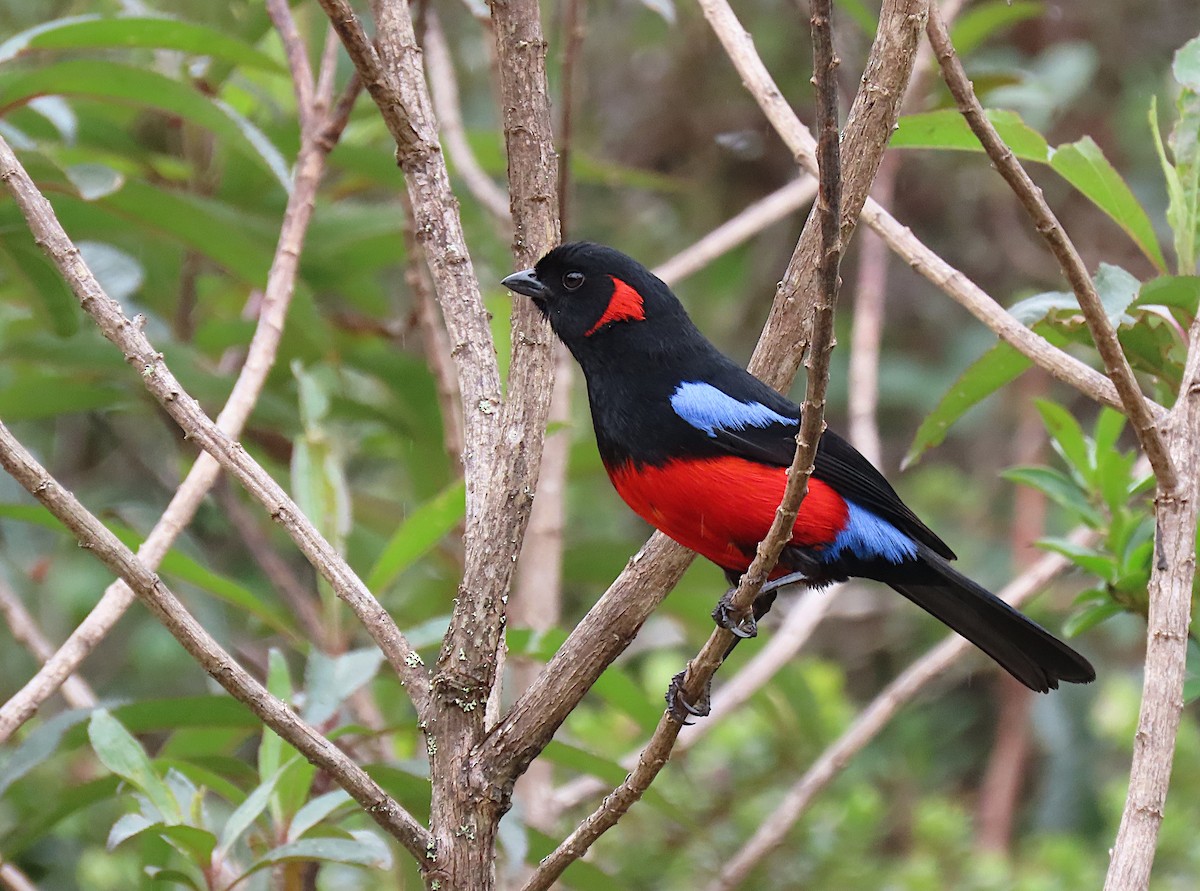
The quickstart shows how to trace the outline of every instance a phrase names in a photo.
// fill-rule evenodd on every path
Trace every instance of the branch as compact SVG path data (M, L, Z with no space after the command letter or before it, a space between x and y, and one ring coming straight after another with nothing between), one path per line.
M432 101L441 133L447 152L464 184L479 204L508 229L512 226L508 194L493 181L479 163L467 140L462 115L457 80L444 32L437 15L431 7L426 11L424 40L425 56Z
M0 856L0 884L9 891L38 891L37 886L15 865L5 861Z
M274 362L295 285L298 265L328 153L336 143L360 87L350 84L328 121L312 120L308 131L303 131L289 195L256 326L241 371L215 423L229 438L237 439L256 403ZM97 605L32 679L0 709L0 743L9 738L78 667L108 633L134 600L133 592L119 580L108 587ZM140 561L155 570L180 533L189 523L219 474L219 465L208 453L201 453L138 551ZM327 103L332 81L322 73L322 91L312 99L318 105ZM53 220L52 210L45 204L44 211Z
M412 853L423 867L431 851L432 837L423 827L335 745L302 720L283 702L273 696L228 654L189 613L155 573L150 570L67 490L59 484L10 433L6 426L0 423L0 465L74 534L84 548L125 581L196 661L233 696L246 705L257 717L310 760L325 771L362 806L365 812Z
M1111 380L1053 345L1020 323L986 293L919 240L876 202L868 198L861 206L861 219L877 232L891 248L914 269L963 306L991 330L1057 379L1101 403L1121 409L1121 401ZM759 56L748 33L740 23L726 0L699 0L702 10L752 96L803 169L815 175L815 140L787 103ZM891 96L891 89L875 87L873 94ZM842 219L855 205L848 198ZM1166 410L1152 404L1151 409L1157 416ZM843 178L848 184L852 177L848 166ZM850 143L851 129L848 121L845 142ZM853 159L855 153L846 151L846 158Z
M972 650L972 644L957 635L950 635L891 682L858 716L836 741L826 748L804 775L791 787L775 810L763 820L758 830L733 857L727 860L718 877L704 891L729 891L745 881L752 869L782 843L787 834L819 793L831 783L857 753L876 737L898 712L932 682L943 676L957 661ZM1073 566L1069 559L1056 553L1044 556L998 593L1010 605L1019 606ZM1069 540L1080 545L1093 544L1099 536L1081 527L1069 534Z
M819 441L824 430L824 407L833 343L833 322L838 290L841 249L839 226L841 192L837 94L835 72L838 62L832 50L831 0L813 0L811 20L817 112L820 124L818 200L815 211L820 224L821 242L819 273L820 291L813 321L806 396L801 415L796 448L781 502L766 537L758 545L756 555L730 600L728 614L732 620L751 613L752 604L792 537L799 507L805 497ZM639 799L665 765L683 724L674 716L674 702L661 719L639 759L637 766L624 782L542 862L525 885L523 891L544 891ZM681 694L691 703L705 698L713 677L737 638L727 628L717 628L684 673Z
M1200 364L1200 316L1190 325L1188 353L1178 397L1165 426L1167 442L1179 474L1177 487L1169 492L1160 487L1157 495L1155 556L1148 588L1149 608L1142 698L1134 741L1128 791L1104 887L1105 891L1138 891L1148 886L1165 805L1184 700L1188 640L1195 572L1198 494L1200 466Z
M817 183L814 178L803 175L757 201L654 269L654 274L673 287L680 281L688 277L769 226L784 219L811 202L816 194Z
M54 655L54 648L38 626L37 622L14 591L0 578L0 613L7 623L15 641L24 646L40 663L44 663ZM62 694L72 708L94 708L98 700L90 685L81 677L70 674L62 683Z
M120 306L104 291L55 216L51 206L31 180L5 140L0 137L0 178L12 193L36 239L89 315L94 319L105 336L123 351L126 361L139 371L143 384L181 428L239 480L249 493L264 505L272 517L281 524L318 571L355 612L406 685L419 713L425 708L428 691L428 675L421 669L419 657L386 612L358 577L268 473L237 443L206 415L197 401L186 392L138 326L125 316ZM286 260L295 263L296 254Z
M1056 259L1075 294L1105 368L1119 395L1121 408L1130 420L1157 479L1160 492L1170 493L1176 485L1176 473L1152 412L1136 380L1111 322L1081 257L1037 187L988 119L954 50L947 28L935 3L931 3L927 32L942 69L943 77L964 117L998 171L1013 190Z

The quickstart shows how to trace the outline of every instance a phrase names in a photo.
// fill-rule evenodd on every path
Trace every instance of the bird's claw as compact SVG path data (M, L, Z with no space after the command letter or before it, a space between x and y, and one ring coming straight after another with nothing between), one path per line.
M730 632L740 639L754 638L757 634L757 623L751 610L742 611L733 609L732 599L737 589L731 587L720 599L711 614L714 621L718 626Z
M687 700L683 686L686 673L686 669L673 676L665 696L668 713L673 720L684 726L690 726L693 722L687 719L691 717L705 717L710 713L711 705L711 698L707 687L701 698L694 704Z
M803 571L798 571L776 578L765 583L760 590L759 596L775 591L792 584L803 583L807 583L808 579Z

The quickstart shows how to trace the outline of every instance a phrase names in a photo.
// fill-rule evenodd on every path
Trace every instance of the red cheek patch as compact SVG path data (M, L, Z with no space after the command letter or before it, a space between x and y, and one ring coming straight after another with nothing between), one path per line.
M606 325L613 322L634 320L638 321L645 320L645 314L643 300L640 294L633 288L616 277L610 276L614 285L613 294L605 311L592 327L585 332L585 336L590 336Z

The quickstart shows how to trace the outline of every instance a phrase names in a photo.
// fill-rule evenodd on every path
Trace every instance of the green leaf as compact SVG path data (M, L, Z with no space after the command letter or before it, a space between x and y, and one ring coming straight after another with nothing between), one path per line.
M96 48L150 48L175 50L195 55L221 57L243 66L284 74L284 68L275 60L246 43L231 37L225 32L173 18L128 16L106 17L95 15L83 15L54 20L18 33L0 44L0 64L31 50Z
M291 703L293 695L293 688L286 657L278 648L272 647L268 652L267 688L270 693L285 703ZM258 771L261 783L277 773L282 764L283 740L269 728L264 727L258 753Z
M290 189L290 175L283 157L260 130L227 104L207 96L198 89L152 70L98 59L64 61L38 68L0 73L0 110L7 110L41 96L82 96L94 99L128 103L181 117L207 129L258 163L277 180L285 190Z
M0 800L11 785L56 753L66 731L88 719L92 712L88 709L76 709L59 713L39 724L26 736L16 748L11 750L0 769Z
M1076 142L1057 146L1050 157L1050 166L1115 221L1160 271L1166 270L1166 264L1151 221L1122 178L1104 156L1099 146L1088 136Z
M1040 547L1061 554L1086 571L1104 580L1111 580L1115 574L1116 562L1113 557L1094 548L1083 546L1066 539L1054 538L1046 538L1038 542Z
M70 289L63 281L45 255L30 242L15 238L4 238L0 243L0 256L7 260L6 267L36 299L32 304L35 310L59 337L70 337L79 330L80 311L78 303ZM10 417L1 411L5 417Z
M960 113L952 109L901 116L888 147L963 150L983 152L982 146ZM985 113L1007 146L1021 159L1046 163L1050 157L1050 148L1042 135L1024 123L1018 114L1009 110L989 109Z
M259 784L230 815L222 831L217 849L219 859L226 859L233 846L244 832L248 830L267 807L282 771L281 769L264 782Z
M990 2L976 4L965 10L956 18L950 30L953 44L959 56L965 56L991 36L1012 25L1041 15L1044 8L1042 3L1029 0L990 0Z
M1102 527L1104 520L1092 505L1076 483L1064 474L1051 468L1041 467L1018 467L1005 470L1002 475L1012 482L1030 486L1042 492L1054 502L1066 508L1094 528Z
M124 185L125 177L123 173L104 164L96 163L81 163L68 166L64 171L82 199L91 201L108 196L119 190Z
M119 302L125 301L139 290L144 282L145 274L141 264L130 254L109 244L91 241L81 241L77 243L82 257L108 295Z
M30 370L23 370L11 376L6 386L0 388L0 416L8 422L54 417L73 413L111 409L129 401L129 396L124 389L103 385L73 376L41 373Z
M88 734L93 748L102 764L113 773L125 780L145 795L167 821L178 824L183 819L181 809L170 789L154 769L145 751L135 738L106 709L96 709L89 723Z
M1160 305L1184 311L1189 317L1195 317L1200 300L1200 276L1191 275L1185 276L1162 275L1142 284L1138 296L1134 302L1133 306L1147 306Z
M1036 402L1037 407L1057 449L1066 461L1071 470L1077 473L1081 479L1091 481L1093 464L1083 431L1078 422L1064 407L1048 400L1041 399Z
M1200 37L1194 37L1176 52L1172 66L1172 74L1178 84L1192 91L1200 93Z
M343 790L339 789L318 796L312 799L299 809L289 823L287 837L288 842L295 841L339 809L353 803L353 799Z
M405 570L431 549L462 520L465 512L465 485L460 479L411 513L391 537L368 574L366 584L372 591L379 592L385 589Z
M330 718L353 693L372 680L383 662L383 653L376 647L369 647L342 654L332 658L315 649L310 653L306 669L304 719L313 725L319 725Z
M1052 291L1040 293L1024 299L1010 307L1008 312L1028 327L1037 322L1061 312L1079 313L1078 301L1073 292Z
M1118 266L1102 262L1094 277L1094 283L1109 320L1115 326L1121 324L1127 310L1136 298L1141 288L1141 283L1135 276Z
M364 830L353 830L350 838L307 838L284 844L269 851L252 864L229 888L233 888L255 872L278 863L293 861L333 862L381 870L390 869L392 864L391 854L387 845L374 833Z
M1113 600L1078 611L1066 619L1063 626L1063 632L1066 637L1071 638L1080 635L1112 617L1126 612L1125 608Z
M902 462L902 469L914 464L927 450L941 444L951 425L982 400L1018 377L1032 365L1031 361L1009 344L1000 341L964 371L941 398L933 410L924 418Z

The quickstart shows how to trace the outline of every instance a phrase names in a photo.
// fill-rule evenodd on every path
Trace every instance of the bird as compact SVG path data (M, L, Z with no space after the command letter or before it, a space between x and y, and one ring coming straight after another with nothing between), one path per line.
M699 331L672 290L641 263L613 248L592 242L572 242L553 247L532 268L513 273L501 281L511 291L530 298L583 370L598 451L612 484L629 507L655 528L718 565L733 585L748 568L776 513L795 452L801 408L727 357ZM1063 683L1088 683L1097 677L1089 661L1058 638L950 565L956 554L902 500L882 474L846 440L827 428L820 438L809 484L788 542L750 617L738 618L718 606L712 616L739 638L753 635L781 583L801 580L814 589L855 577L884 583L970 641L1029 689L1045 693ZM672 715L703 714L705 705L671 701L676 689L667 693Z

